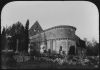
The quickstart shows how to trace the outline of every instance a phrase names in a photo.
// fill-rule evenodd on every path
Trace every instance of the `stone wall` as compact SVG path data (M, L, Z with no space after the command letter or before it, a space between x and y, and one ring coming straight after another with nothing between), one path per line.
M45 31L46 38L47 40L54 39L69 38L72 38L73 40L73 38L75 34L75 33L74 29L66 28L56 28L54 29L50 29L52 30ZM72 30L72 31L71 32L71 30Z
M39 42L39 43L38 47L45 44L45 47L46 45L46 50L51 49L51 51L56 51L58 54L59 50L59 47L62 46L64 52L65 50L66 54L67 54L71 45L75 46L76 48L76 42L77 36L75 34L76 29L70 26L63 26L65 27L61 26L57 26L59 27L55 27L45 30L42 32L36 35L30 37L30 42ZM44 43L48 43L46 44Z

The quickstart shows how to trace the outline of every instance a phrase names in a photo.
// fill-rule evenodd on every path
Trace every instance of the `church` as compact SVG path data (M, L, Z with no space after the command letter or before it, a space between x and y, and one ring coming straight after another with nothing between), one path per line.
M77 52L78 47L77 46L77 42L79 42L80 38L75 34L76 30L76 28L72 26L65 25L61 25L52 27L45 30L44 31L40 25L39 25L38 21L36 21L33 26L29 29L29 33L30 45L31 45L33 49L35 49L41 53L44 51L42 50L46 50L46 51L50 50L51 53L59 53L59 50L61 50L66 54L68 54L71 48L75 49L73 51L75 55Z

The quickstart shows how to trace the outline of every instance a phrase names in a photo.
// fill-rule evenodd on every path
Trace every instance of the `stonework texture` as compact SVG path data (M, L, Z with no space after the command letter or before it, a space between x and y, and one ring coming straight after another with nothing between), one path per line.
M35 47L40 47L44 45L44 46L46 50L51 49L51 52L56 51L54 52L59 53L59 49L61 45L62 46L62 50L65 51L65 52L67 55L70 47L70 46L74 46L76 49L76 42L78 39L78 38L75 34L76 28L71 26L55 26L57 27L53 27L43 31L35 35L31 36L30 37L30 42L33 43L31 42L35 42L39 45Z

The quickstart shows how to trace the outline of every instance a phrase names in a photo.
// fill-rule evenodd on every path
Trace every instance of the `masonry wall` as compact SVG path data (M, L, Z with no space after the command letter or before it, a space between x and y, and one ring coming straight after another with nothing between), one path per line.
M70 47L71 46L75 46L76 48L76 42L72 40L64 39L60 40L52 40L52 44L50 44L51 40L47 41L47 50L50 49L52 49L52 51L57 51L55 52L59 53L59 49L61 45L62 46L62 50L65 51L65 52L67 55Z
M49 30L45 31L46 38L47 40L54 39L69 38L73 39L73 38L75 35L75 30L71 28L65 28L61 27L63 28L56 28Z
M40 42L39 46L38 47L42 45L42 46L45 45L46 49L46 50L51 49L52 53L54 51L56 51L56 53L59 53L59 49L61 45L63 49L63 51L67 52L65 53L67 54L71 45L75 46L76 48L76 38L75 31L76 29L75 28L67 27L68 26L64 27L60 26L62 27L57 27L46 30L43 32L38 34L31 37L30 36L30 41L33 42ZM47 44L45 44L46 41Z

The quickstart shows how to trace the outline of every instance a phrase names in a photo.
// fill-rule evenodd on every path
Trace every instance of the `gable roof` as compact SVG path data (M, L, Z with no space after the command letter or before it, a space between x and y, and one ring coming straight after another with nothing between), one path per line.
M32 36L37 34L38 33L42 32L43 30L39 23L37 22L39 21L36 21L29 30L29 36Z
M85 41L81 39L79 39L76 43L77 47L86 48Z

